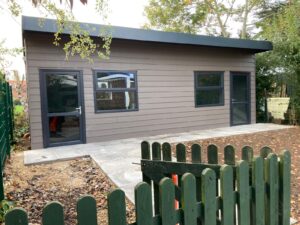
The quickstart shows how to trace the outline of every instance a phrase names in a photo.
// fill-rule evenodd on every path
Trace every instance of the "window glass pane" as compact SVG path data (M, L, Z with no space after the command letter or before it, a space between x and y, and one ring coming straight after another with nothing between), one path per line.
M48 113L70 112L75 111L78 106L78 91L77 87L78 83L77 79L77 75L49 74L51 73L47 74L46 75L47 100L48 102Z
M216 74L210 73L206 74L198 74L197 77L197 86L199 87L216 86L220 86L222 85L221 80L221 74L219 73L214 73Z
M223 89L221 89L217 88L219 89L201 90L197 90L196 93L196 104L197 106L206 105L215 105L222 104L223 102L223 97L222 93Z
M97 91L96 94L96 109L99 110L132 110L137 109L136 91L115 91L114 92L108 91Z
M96 86L98 89L103 88L135 88L136 84L135 83L135 75L134 73L126 72L98 72L96 75Z
M233 125L243 124L248 123L248 114L247 116L248 109L248 105L243 103L241 104L236 103L232 105L232 116L233 122L232 120Z
M80 122L79 117L75 116L55 116L53 117L49 117L49 130L50 138L49 136L50 143L66 142L80 140Z
M233 87L234 87L232 91L233 91L232 95L233 101L237 102L246 101L247 101L248 97L247 82L247 76L245 75L236 75L234 76L233 77Z

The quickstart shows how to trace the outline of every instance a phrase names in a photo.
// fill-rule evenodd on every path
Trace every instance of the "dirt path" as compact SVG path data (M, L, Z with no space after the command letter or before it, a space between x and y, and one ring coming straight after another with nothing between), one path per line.
M264 146L268 146L272 148L275 153L279 153L285 149L290 150L292 157L292 164L291 179L292 177L291 192L292 196L291 197L291 216L299 222L296 224L300 224L300 127L295 127L286 129L274 131L260 132L252 134L238 135L227 137L207 139L183 143L188 146L188 157L190 157L190 148L192 144L197 143L201 145L203 150L202 156L204 157L203 161L206 161L206 152L205 150L209 144L216 144L220 149L224 149L226 145L230 144L236 147L237 150L240 150L243 146L248 145L254 147L254 155L259 155L259 150ZM219 151L219 162L223 162L223 153ZM240 159L241 153L237 151L237 160ZM173 151L175 150L175 145L172 145Z
M97 165L89 158L83 158L75 160L59 162L47 164L28 166L24 166L23 161L23 152L13 153L11 159L7 162L5 170L5 190L7 199L15 201L18 207L23 207L29 214L29 219L32 224L41 224L41 213L44 206L50 201L60 201L64 206L66 225L76 224L76 202L81 196L86 194L93 195L97 201L98 215L98 223L103 224L107 224L107 194L115 188L115 185L111 182ZM134 207L131 203L127 202L128 209L127 214L128 219L131 223L135 220L133 210Z

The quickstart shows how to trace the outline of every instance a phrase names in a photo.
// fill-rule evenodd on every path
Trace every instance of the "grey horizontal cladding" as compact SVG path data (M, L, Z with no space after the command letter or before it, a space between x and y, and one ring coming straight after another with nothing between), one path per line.
M115 26L109 26L96 24L80 23L81 27L89 32L91 36L98 37L102 29L104 30L112 36L113 39L118 39L149 42L166 43L174 44L193 45L216 47L231 48L244 49L248 50L252 52L262 52L272 50L272 43L267 41L260 41L239 39L229 38L198 35L187 34L183 33L169 32L131 28ZM32 17L22 16L22 27L23 31L31 31L38 32L55 33L57 30L57 25L55 20ZM71 31L67 29L62 32L66 34L71 34ZM41 19L43 24L41 27Z

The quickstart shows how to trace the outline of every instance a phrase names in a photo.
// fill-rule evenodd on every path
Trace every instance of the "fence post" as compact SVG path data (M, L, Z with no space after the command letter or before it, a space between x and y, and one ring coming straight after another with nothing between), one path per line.
M5 216L5 225L28 225L28 218L27 214L25 210L21 208L16 208L8 212Z

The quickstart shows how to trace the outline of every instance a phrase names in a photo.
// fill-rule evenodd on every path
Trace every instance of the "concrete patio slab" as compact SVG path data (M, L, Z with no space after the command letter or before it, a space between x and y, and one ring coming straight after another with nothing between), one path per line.
M24 153L24 162L26 165L72 159L77 157L90 156L117 186L124 190L128 198L134 203L134 188L136 184L142 180L142 176L139 165L135 164L140 162L140 145L141 141L146 140L150 142L158 141L159 142L168 142L172 143L190 141L211 138L222 137L243 134L282 129L289 128L290 126L277 125L273 124L253 124L249 125L246 125L230 127L179 133L167 134L161 135L127 139L104 142L84 144L77 145L56 147L45 149L26 151Z

